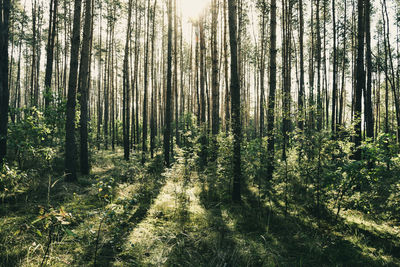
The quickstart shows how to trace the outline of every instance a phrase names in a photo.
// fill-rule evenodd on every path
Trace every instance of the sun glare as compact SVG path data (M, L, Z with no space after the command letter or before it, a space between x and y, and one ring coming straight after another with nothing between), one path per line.
M180 4L183 18L187 20L192 19L197 19L200 15L210 3L210 0L180 0Z

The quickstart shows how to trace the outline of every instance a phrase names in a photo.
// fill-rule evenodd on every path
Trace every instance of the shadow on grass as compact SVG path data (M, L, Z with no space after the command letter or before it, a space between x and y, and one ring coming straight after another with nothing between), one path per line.
M394 262L364 251L373 248L377 250L382 249L391 256L397 257L397 246L386 247L392 243L371 232L357 230L369 239L366 245L351 241L351 237L340 234L334 231L344 231L346 225L332 226L334 216L329 210L322 207L325 211L320 213L320 224L316 224L317 218L308 212L295 215L291 212L285 213L286 207L277 198L276 194L269 194L268 199L271 207L267 204L260 205L259 197L247 188L244 188L242 204L234 205L229 202L220 202L215 194L211 194L206 189L215 189L215 186L208 184L212 179L206 178L200 198L202 206L206 209L208 226L206 236L197 240L185 238L181 245L177 245L170 254L167 266L175 265L181 261L181 266L336 266L396 266ZM207 175L216 175L212 172Z
M137 196L134 202L129 203L126 209L128 216L121 216L119 214L115 220L104 221L103 223L108 232L99 234L108 236L107 242L100 244L96 258L96 266L112 266L114 261L118 259L119 255L122 251L123 242L133 228L146 218L148 212L153 202L157 197L164 183L164 179L161 175L162 169L162 157L159 155L152 160L144 171L145 175L133 181L140 184L139 192L136 194ZM94 246L90 246L85 253L86 257L85 258L94 256L95 250ZM134 262L135 259L123 256L122 260L125 262ZM135 209L135 210L131 215L130 210ZM93 263L93 257L91 262Z
M330 227L334 217L333 213L329 215L328 209L324 209L324 217L320 219L320 227L316 222L316 217L302 214L295 216L289 213L285 216L285 207L280 204L275 195L270 194L268 197L274 204L274 208L268 220L266 212L266 208L264 205L261 220L261 227L264 222L269 221L269 225L264 225L269 234L278 240L279 246L281 250L280 254L279 265L288 266L295 266L299 265L310 266L372 266L395 265L394 263L384 262L376 257L372 257L366 254L359 245L353 243L334 232L334 227ZM251 207L255 205L258 200L254 193L246 190L242 208L239 210L230 208L231 215L238 218L237 226L237 231L247 231L249 230L247 225L251 223ZM338 229L343 229L346 225L339 225Z

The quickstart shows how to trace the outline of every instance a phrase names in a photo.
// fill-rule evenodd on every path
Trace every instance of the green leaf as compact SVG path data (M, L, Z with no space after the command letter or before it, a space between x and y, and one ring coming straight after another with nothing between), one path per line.
M77 237L77 235L75 233L68 229L65 229L65 232L70 236Z
M42 235L41 231L37 229L36 232L41 238L42 236Z
M40 221L45 217L42 216L40 216L30 224L34 224Z

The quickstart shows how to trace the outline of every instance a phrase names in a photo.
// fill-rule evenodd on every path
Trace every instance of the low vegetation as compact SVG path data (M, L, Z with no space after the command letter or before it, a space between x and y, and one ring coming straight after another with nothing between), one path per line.
M330 140L325 134L316 135L307 143L307 138L290 148L286 161L277 161L274 178L268 182L260 175L266 167L260 156L264 151L260 150L262 140L244 141L242 152L245 182L242 188L242 201L234 205L231 201L231 184L232 138L223 133L217 138L217 148L209 146L209 154L216 153L216 160L203 167L200 161L201 146L194 127L183 134L186 145L174 148L174 161L170 168L164 169L162 156L159 152L142 166L140 153L134 153L130 161L123 160L123 152L119 147L114 151L93 151L92 172L89 176L80 176L77 183L63 182L63 174L56 165L63 164L54 152L39 168L26 167L35 159L35 152L24 158L25 164L4 165L1 176L2 180L0 235L0 265L7 266L209 266L394 266L400 265L399 211L398 178L400 163L390 136L382 136L374 142L365 143L363 149L369 160L355 161L350 158L352 142Z

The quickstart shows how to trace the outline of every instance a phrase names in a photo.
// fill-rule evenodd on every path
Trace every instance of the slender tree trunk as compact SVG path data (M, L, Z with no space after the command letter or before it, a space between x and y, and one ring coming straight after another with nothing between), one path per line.
M168 37L167 60L167 82L166 95L165 116L165 120L164 143L164 161L166 166L169 167L170 165L170 148L171 126L171 95L172 69L171 71L172 63L172 0L168 0Z
M175 135L176 143L179 147L180 143L179 132L179 110L178 89L178 46L177 41L178 37L177 14L177 1L175 0L174 3L174 56L174 80L173 84L174 96L174 101L175 109L174 107L175 115L174 113L175 127ZM171 151L173 151L173 145L171 147ZM173 142L173 138L171 141Z
M129 137L130 135L130 111L129 107L130 103L130 83L129 66L130 50L129 41L131 37L131 26L132 8L133 0L129 0L128 12L127 31L126 33L125 52L123 64L123 130L124 152L124 159L129 161L130 151Z
M51 87L51 81L53 69L53 58L55 42L57 19L57 14L58 0L51 0L50 7L50 11L49 30L48 34L47 53L47 58L45 74L45 108L47 109L50 104L51 104L52 100L52 95L53 93Z
M218 5L217 0L212 0L212 28L211 33L212 37L212 134L216 136L219 132L219 122L220 124L219 117L219 92L218 67L219 63L218 62L218 47L217 36L218 14Z
M20 82L21 76L21 62L22 46L22 42L23 41L19 40L19 50L18 57L17 70L17 74L15 86L15 94L16 92L15 102L14 106L16 110L20 109L21 105L21 80ZM19 122L21 117L20 112L17 112L17 121Z
M265 102L264 104L265 96L264 80L265 74L265 43L266 45L265 38L265 24L266 14L267 10L265 1L264 3L263 1L262 7L262 11L261 38L260 64L260 90L259 111L259 134L260 138L264 138L264 116Z
M205 24L204 17L204 13L199 22L200 47L200 55L199 57L200 63L199 62L200 69L200 121L201 135L200 139L201 147L200 155L201 163L201 167L204 167L207 163L207 138L206 111L208 96L206 84L207 80L206 69L206 47L205 43L204 22Z
M88 142L88 107L89 79L89 71L90 65L89 58L90 60L89 54L91 39L91 23L92 17L91 10L92 0L86 0L85 17L85 21L83 33L82 48L81 55L81 59L79 73L79 77L80 105L81 110L80 119L80 163L81 173L84 175L88 175L90 171L89 163Z
M333 43L333 70L332 77L333 75L332 86L332 106L331 129L333 136L335 136L337 124L336 119L336 111L337 89L337 48L336 19L336 15L335 0L332 0L332 11Z
M370 0L365 0L365 13L366 33L365 31L366 37L366 51L367 77L366 94L365 98L366 98L365 114L366 128L366 136L370 138L374 138L374 126L373 107L371 94L372 88L372 62L371 53L372 55L371 48L371 38L370 27L371 21L370 17L371 7Z
M241 140L242 136L240 108L240 84L238 68L238 56L237 33L237 0L228 0L229 26L230 45L231 57L231 85L230 85L232 109L232 126L234 138L233 151L233 186L232 197L233 201L237 202L241 200Z
M134 139L133 143L135 144L134 148L138 150L139 140L139 96L138 91L139 69L140 49L139 45L140 43L141 27L141 23L142 21L139 14L139 7L136 1L135 23L136 21L135 40L135 54L134 73L132 93L132 99L135 99L135 104L132 103L132 107L136 107L132 111L132 117L134 118L135 124Z
M345 89L345 80L346 60L346 51L347 45L346 47L347 38L346 40L347 26L347 9L346 11L347 5L347 1L345 1L344 6L344 19L343 24L344 22L343 29L343 37L342 35L343 43L343 47L342 68L342 75L341 79L342 79L341 83L340 100L340 104L338 118L338 125L343 125L343 117L344 111L345 95L344 97Z
M276 41L276 24L277 26L276 18L277 14L276 11L277 9L276 0L271 0L270 15L270 60L269 64L270 69L269 86L268 109L267 118L267 129L268 141L267 150L268 155L267 176L267 180L271 180L273 175L274 167L275 141L274 131L275 109L275 102L277 74L276 59L277 54Z
M225 123L226 131L229 131L230 127L230 118L231 120L230 111L230 97L231 99L230 92L229 80L228 71L229 66L228 63L228 36L227 32L228 32L227 28L228 24L227 19L227 9L226 4L228 0L223 0L224 6L223 10L224 24L224 53L223 51L224 57L224 67L225 89Z
M316 3L316 11L315 9L316 15L316 50L317 72L317 129L319 132L322 128L323 124L323 110L322 105L321 84L321 40L320 27L321 29L320 22L320 0L317 0Z
M142 140L142 159L141 161L143 165L145 163L147 148L148 123L148 111L147 113L148 105L148 64L149 46L150 24L150 0L148 0L147 7L147 30L145 47L144 62L144 89L143 110L143 122L142 135L143 133Z
M78 63L80 40L81 0L75 0L74 9L74 13L73 30L71 42L70 72L69 76L68 89L67 107L66 116L66 131L65 154L65 167L66 181L72 182L77 180L76 169L76 152L75 129L76 101L76 94Z
M102 114L101 98L101 94L102 66L102 61L101 63L102 55L102 18L102 10L101 12L102 7L100 3L99 24L99 48L98 55L99 53L98 62L98 72L99 70L98 84L97 115L97 133L96 138L98 151L99 150L101 149L101 134Z
M299 27L299 42L300 48L299 46L300 62L300 81L298 99L298 113L299 119L298 126L300 130L304 130L304 91L305 93L304 76L304 29L303 0L299 0L299 18L300 22Z
M152 83L151 104L150 127L150 146L151 157L152 159L154 155L155 143L156 128L155 121L156 110L155 112L156 106L156 99L155 95L157 90L154 61L154 57L155 39L155 23L156 25L155 17L157 5L157 0L155 0L153 8L152 17L152 25L151 46L151 59L152 79Z
M286 150L289 142L289 138L288 133L290 130L290 103L291 81L291 21L292 11L291 2L284 0L282 0L282 5L283 11L282 15L283 21L283 34L282 43L283 51L282 49L283 61L283 66L282 70L283 74L283 83L282 110L283 114L282 115L283 119L282 124L283 146L282 155L282 159L286 161Z
M361 144L362 135L361 132L361 123L362 101L362 93L365 85L364 64L364 25L364 0L358 0L358 21L357 44L357 54L356 77L355 100L355 114L354 112L355 132L354 141L355 145L355 149L354 160L361 160L361 151L359 147Z
M32 58L31 73L30 80L31 100L31 106L36 106L36 108L38 104L36 100L35 82L35 78L36 72L35 74L36 66L36 51L37 53L36 46L37 30L36 26L37 20L37 0L32 1Z
M109 22L107 22L107 30L106 47L108 52L110 53L106 53L106 57L104 66L104 78L103 82L104 92L104 114L103 130L104 140L104 145L106 150L108 149L109 135L108 126L109 128L108 122L109 124L109 80L110 66L109 68L110 63L111 53L110 54L111 48L110 42L111 36L111 31L110 29L111 27ZM107 13L108 17L110 15L109 8L108 6L107 8Z
M0 58L3 60L0 60L0 164L2 164L6 155L7 149L7 132L8 118L9 102L9 98L8 71L9 54L8 53L9 31L9 23L10 11L11 5L10 0L0 0Z

